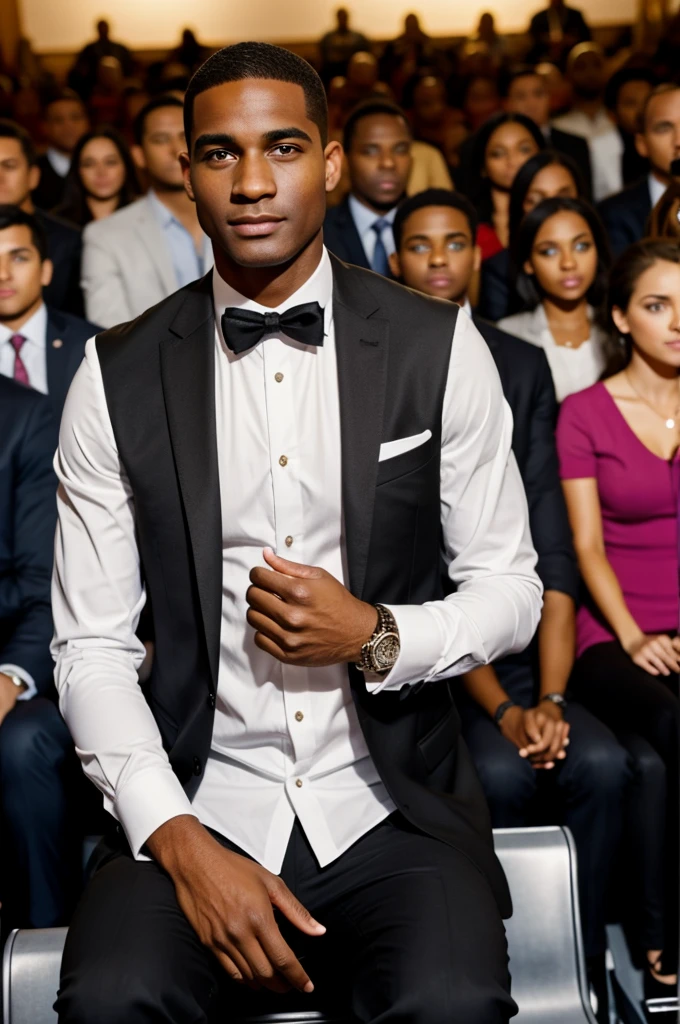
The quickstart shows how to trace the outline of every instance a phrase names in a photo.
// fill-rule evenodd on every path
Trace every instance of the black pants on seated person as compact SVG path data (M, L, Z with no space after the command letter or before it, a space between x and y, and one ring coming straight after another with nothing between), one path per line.
M563 824L571 829L577 849L579 890L585 952L587 957L600 956L606 948L605 926L608 885L622 830L625 794L631 777L628 755L608 728L581 705L570 701L565 716L571 727L566 759L548 771L534 769L528 760L520 758L516 746L505 738L483 709L465 695L459 699L463 724L463 734L469 747L490 807L494 828L526 826L535 807L535 798L540 797L542 805L554 804L553 824ZM515 702L526 708L535 704L535 684L531 665L513 663L509 660L495 667L504 688Z
M60 1024L201 1024L211 1021L229 1024L245 1014L329 1006L337 1011L343 991L356 1021L389 1024L501 1024L517 1012L510 995L505 931L487 880L467 857L440 841L415 830L396 812L321 870L299 824L295 823L280 876L312 915L328 928L325 937L309 939L290 925L283 933L315 984L314 995L257 994L230 981L210 950L202 945L178 906L172 881L154 862L136 862L127 851L103 862L90 881L74 917L65 949L57 1008ZM232 843L217 837L228 848L240 852Z

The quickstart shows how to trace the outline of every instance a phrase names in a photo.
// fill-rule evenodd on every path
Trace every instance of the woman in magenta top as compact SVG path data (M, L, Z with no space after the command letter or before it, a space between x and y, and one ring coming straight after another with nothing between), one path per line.
M678 765L680 641L677 636L680 620L678 508L680 487L680 246L664 241L644 241L628 249L611 271L608 308L613 332L609 362L602 381L567 398L562 405L557 435L562 479L580 568L588 592L577 618L577 661L572 684L579 698L619 735L635 733L649 743L665 766L666 799L650 800L646 809L652 845L658 840L660 868L650 874L662 877L665 889L657 889L658 878L647 879L642 943L648 958L647 993L668 996L676 982L678 879Z

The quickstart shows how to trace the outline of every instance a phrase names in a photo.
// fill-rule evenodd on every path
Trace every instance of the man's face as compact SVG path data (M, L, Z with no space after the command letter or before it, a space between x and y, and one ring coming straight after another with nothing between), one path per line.
M136 164L147 172L152 184L157 184L164 188L181 190L183 186L182 170L179 161L179 155L186 150L186 145L183 122L183 112L181 106L159 107L146 117L143 140L141 146L133 146L133 154Z
M444 84L441 80L431 76L427 76L419 83L414 92L414 98L413 111L418 121L422 123L435 125L439 123L446 111L446 89Z
M625 131L632 135L639 130L641 118L645 103L652 89L651 83L643 80L634 80L624 83L619 89L616 101L615 114L618 125Z
M188 194L196 200L199 222L216 247L238 266L249 268L276 267L292 260L321 233L326 207L326 193L333 190L340 176L342 150L338 143L329 143L324 151L318 127L308 116L303 89L297 84L261 79L248 79L219 85L198 95L194 102L191 156L181 157Z
M361 118L356 125L351 147L347 155L352 190L359 199L376 212L383 212L392 209L404 195L411 168L411 135L402 117L387 113L376 113Z
M405 220L399 251L390 257L390 265L394 275L401 278L407 286L428 295L462 303L465 299L473 273L479 269L481 256L472 236L468 219L462 211L446 206L431 206L416 210Z
M574 62L570 75L574 91L580 96L586 99L595 99L602 93L604 86L604 62L602 56L594 51L587 51L580 54Z
M49 284L52 276L52 263L48 260L42 262L38 251L33 242L29 228L24 225L15 225L0 231L0 322L10 322L19 318L41 301L43 287Z
M71 154L81 137L88 129L89 125L87 116L84 106L79 100L71 99L63 99L51 103L47 109L43 126L44 135L53 147L64 154Z
M652 170L656 171L662 178L667 178L670 173L671 163L680 157L680 88L654 97L647 106L643 131L636 136L636 145L640 154L649 159Z
M30 167L18 139L0 137L0 204L22 205L29 197L31 191L37 187L40 177L39 167Z
M537 74L519 76L511 83L505 105L507 112L518 113L530 118L540 127L544 127L549 122L550 106L550 96L544 80Z

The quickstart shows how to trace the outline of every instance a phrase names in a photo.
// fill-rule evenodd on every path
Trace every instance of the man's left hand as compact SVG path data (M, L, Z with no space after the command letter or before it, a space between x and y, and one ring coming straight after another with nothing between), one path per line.
M279 557L269 548L264 548L264 559L271 568L257 567L250 572L251 585L246 594L248 604L247 621L256 630L255 641L257 646L285 664L313 667L360 661L362 645L369 640L378 622L378 614L375 607L354 597L338 580L321 568L298 564Z

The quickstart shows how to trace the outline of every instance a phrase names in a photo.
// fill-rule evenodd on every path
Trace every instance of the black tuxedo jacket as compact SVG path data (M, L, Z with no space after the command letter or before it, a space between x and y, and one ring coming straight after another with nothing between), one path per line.
M48 393L55 421L59 423L67 393L74 375L82 360L87 340L100 332L101 328L83 319L48 307L48 314L46 334L46 354Z
M651 200L648 181L646 176L620 192L599 203L598 210L606 228L614 257L618 256L630 245L642 239L645 235L647 220L651 212Z
M210 275L167 298L138 319L98 335L97 347L106 398L119 454L134 495L138 544L155 627L156 657L145 693L175 772L190 797L194 793L210 750L217 689L222 609L222 535L214 392L214 316ZM443 596L440 562L440 463L442 411L457 307L412 293L391 281L333 259L334 309L341 416L343 501L350 591L364 600L419 604ZM481 788L460 733L460 722L447 681L376 695L367 694L362 674L350 665L348 671L359 720L375 765L399 810L416 826L463 851L489 879L504 914L511 909L505 879L494 854L488 813ZM433 435L424 445L379 464L381 441L420 433L428 427Z
M513 448L527 496L532 537L538 556L537 570L545 589L557 590L570 596L576 601L578 597L579 575L561 483L554 435L558 408L550 369L543 350L517 338L474 315L473 321L486 341L498 369L505 397L513 414Z
M66 179L55 171L47 155L43 153L38 160L38 165L40 169L40 182L32 194L32 199L36 206L43 210L51 211L62 202L65 187Z
M53 279L44 291L45 302L58 310L81 316L84 308L80 284L81 253L82 247L80 230L69 222L52 214L36 209L35 214L47 235L48 253L54 267Z
M17 665L30 673L39 691L44 694L53 689L53 664L49 649L52 633L50 587L56 519L56 478L51 465L57 442L57 430L46 397L0 375L0 663Z
M323 232L324 243L330 252L345 262L367 269L371 269L369 265L363 245L350 210L348 196L339 205L328 210L324 221Z

